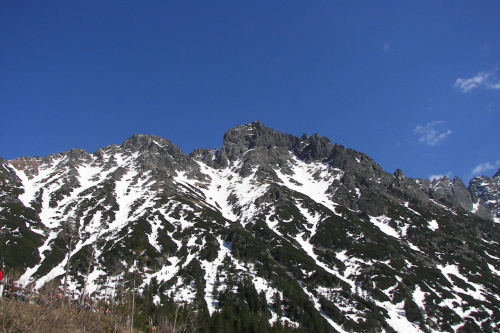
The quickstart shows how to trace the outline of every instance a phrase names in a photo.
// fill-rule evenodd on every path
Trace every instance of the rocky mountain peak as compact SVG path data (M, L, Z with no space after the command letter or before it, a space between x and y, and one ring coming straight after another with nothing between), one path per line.
M328 138L320 136L319 134L313 134L311 137L303 136L300 142L294 147L294 151L297 156L301 159L307 162L312 161L321 161L329 157L333 150L334 150L334 146Z
M177 175L179 171L187 172L192 177L199 176L199 167L193 159L186 155L183 151L170 141L160 137L152 135L135 134L120 145L122 153L127 156L131 156L137 153L137 162L139 165L139 170L142 172L152 171L154 175L162 177L167 176Z
M150 135L139 134L135 134L122 143L120 147L126 151L135 152L139 152L146 151L152 149L156 149L153 147L162 148L167 148L165 149L171 148L175 150L181 150L169 141L165 139L158 136Z
M22 157L9 161L9 162L15 169L20 170L29 178L33 178L34 176L38 175L39 171L39 165L40 159L32 158Z
M341 145L335 143L327 160L329 165L334 168L337 168L343 170L357 178L359 182L367 184L374 182L386 185L391 184L393 176L387 173L376 163L368 156L352 149L347 149Z
M268 149L275 148L283 148L287 149L295 145L299 140L292 135L286 135L279 131L276 131L263 125L261 122L256 121L246 125L238 126L226 132L224 136L223 146L220 153L230 161L234 161L244 154L247 150L262 148Z

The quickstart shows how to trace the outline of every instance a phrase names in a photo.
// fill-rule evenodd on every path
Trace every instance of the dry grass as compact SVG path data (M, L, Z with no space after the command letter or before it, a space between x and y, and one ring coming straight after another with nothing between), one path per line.
M74 308L61 306L54 308L20 302L8 299L0 298L0 332L31 332L48 333L71 332L94 332L98 333L111 332L121 333L130 332L130 328L127 325L126 318L105 316L98 313L93 313L86 311L80 311L80 313Z

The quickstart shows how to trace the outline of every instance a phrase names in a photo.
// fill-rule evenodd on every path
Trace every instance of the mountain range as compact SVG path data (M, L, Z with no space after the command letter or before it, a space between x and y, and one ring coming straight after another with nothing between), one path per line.
M262 326L261 332L277 326L292 330L316 332L499 332L500 326L500 170L492 177L481 176L473 178L467 187L459 178L426 180L406 178L401 169L389 174L367 155L345 147L317 134L298 137L268 128L258 121L226 131L221 149L198 149L187 155L171 142L158 136L136 134L121 144L104 147L92 154L76 149L43 157L25 157L7 161L0 158L0 251L5 270L16 274L19 282L38 289L50 282L63 285L68 271L68 289L72 294L84 292L94 297L113 298L125 280L134 279L134 291L155 305L186 304L193 306L198 315L220 321L219 331L230 331L225 325L236 325L238 316L249 316Z

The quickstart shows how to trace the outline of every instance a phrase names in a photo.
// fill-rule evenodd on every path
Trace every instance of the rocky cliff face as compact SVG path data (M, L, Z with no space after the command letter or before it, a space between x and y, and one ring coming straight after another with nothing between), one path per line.
M469 190L474 205L473 209L474 213L486 219L492 219L497 222L500 222L500 170L491 178L483 176L473 178L470 183Z
M0 160L0 227L4 241L1 250L7 268L21 272L20 281L39 287L49 281L62 282L69 254L71 291L81 292L87 268L91 267L87 291L98 297L133 276L140 292L158 304L181 302L195 305L197 313L228 319L227 311L240 316L249 314L267 326L281 324L316 332L382 331L389 332L468 331L497 331L500 327L500 269L499 172L493 177L475 177L467 188L460 179L423 180L406 178L401 170L389 174L366 155L344 147L316 134L297 137L279 132L256 122L227 131L222 147L218 150L198 149L188 156L171 142L155 136L135 135L119 146L105 147L92 154L77 149L43 158L23 158L11 161ZM69 225L77 230L71 251L65 242Z
M422 190L427 193L429 197L445 204L461 208L467 212L471 212L483 218L495 221L500 222L498 213L499 209L498 198L499 200L499 178L498 173L492 178L484 176L479 176L472 179L468 187L457 177L452 180L445 177L431 181L419 181Z

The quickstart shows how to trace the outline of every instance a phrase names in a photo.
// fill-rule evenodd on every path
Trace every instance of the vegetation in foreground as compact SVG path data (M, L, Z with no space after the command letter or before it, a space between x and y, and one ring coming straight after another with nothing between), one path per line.
M114 332L119 333L124 332L164 333L193 332L301 332L299 330L277 324L272 327L269 323L267 317L248 308L239 306L226 306L211 316L202 309L191 306L184 306L171 302L162 306L155 306L144 297L136 295L133 301L129 299L119 304L97 304L89 309L77 309L74 303L63 302L62 299L44 304L37 304L12 298L0 298L0 331L5 332L37 332L41 333L76 332ZM132 308L134 314L132 323L131 317ZM47 295L45 299L54 299Z

